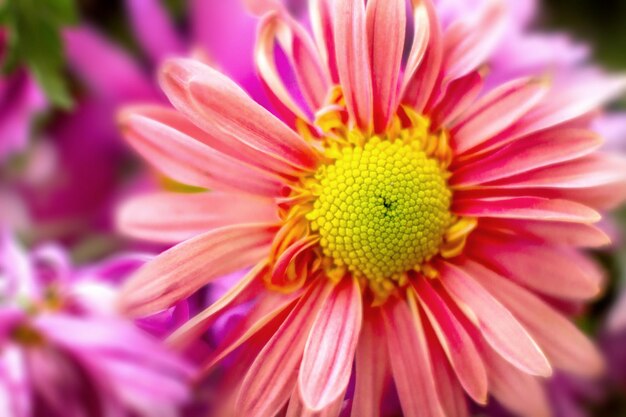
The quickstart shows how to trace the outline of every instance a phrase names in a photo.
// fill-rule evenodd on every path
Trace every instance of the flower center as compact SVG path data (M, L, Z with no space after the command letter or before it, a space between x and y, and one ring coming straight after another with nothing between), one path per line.
M345 146L333 164L321 167L315 176L319 185L313 192L316 196L312 211L307 216L313 230L318 232L324 255L333 259L335 265L346 267L355 275L376 281L396 276L417 267L439 252L444 236L453 220L449 210L452 196L446 182L446 173L438 161L425 153L419 141L383 140L375 136L370 139L362 146Z

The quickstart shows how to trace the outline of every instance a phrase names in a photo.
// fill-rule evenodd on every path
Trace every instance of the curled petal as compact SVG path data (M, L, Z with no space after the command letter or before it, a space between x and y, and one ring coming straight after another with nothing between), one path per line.
M275 60L276 44L278 43L286 55L292 68L303 96L312 111L317 111L323 104L330 87L330 81L313 42L306 31L295 21L285 14L270 13L260 23L255 55L256 66L262 80L269 87L268 91L288 109L293 114L303 120L309 120L307 113L303 110L289 91L278 70Z
M333 84L338 84L339 80L337 65L333 25L333 19L332 6L333 0L309 0L309 12L311 19L311 24L314 37L322 58L330 72Z

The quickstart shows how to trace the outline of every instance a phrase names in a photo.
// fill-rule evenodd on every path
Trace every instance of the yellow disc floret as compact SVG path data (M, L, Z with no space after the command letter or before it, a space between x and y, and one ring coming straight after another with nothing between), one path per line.
M316 197L312 210L307 216L313 229L319 233L321 247L325 255L333 260L335 265L349 269L354 275L377 281L392 277L418 267L438 252L452 219L450 212L451 194L446 182L446 174L438 160L428 157L418 142L393 141L372 137L364 146L344 146L334 163L321 167L316 175L317 186L313 192Z

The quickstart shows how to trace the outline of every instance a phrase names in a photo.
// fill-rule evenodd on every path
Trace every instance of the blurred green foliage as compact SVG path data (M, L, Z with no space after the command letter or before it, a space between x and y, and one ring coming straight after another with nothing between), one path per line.
M7 42L3 68L3 72L10 72L22 65L27 66L40 84L53 104L66 108L71 107L72 102L67 82L64 75L65 62L61 32L62 27L76 23L78 19L78 14L73 0L6 0L0 3L0 24L7 29Z

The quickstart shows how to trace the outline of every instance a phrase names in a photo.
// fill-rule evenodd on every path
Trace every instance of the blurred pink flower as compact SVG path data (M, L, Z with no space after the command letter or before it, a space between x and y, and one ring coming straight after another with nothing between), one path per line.
M31 254L25 253L5 230L0 238L0 415L8 417L50 416L55 417L120 416L178 416L177 408L188 399L187 385L192 369L163 348L159 342L116 314L114 310L118 281L144 261L139 257L121 257L98 266L75 270L71 267L65 253L57 246L42 246Z
M255 52L257 70L279 110L282 121L251 99L236 83L198 60L169 59L161 71L161 85L176 110L152 105L129 108L119 116L126 140L156 168L177 181L213 191L190 194L163 193L133 199L121 210L120 225L127 233L161 242L183 241L142 268L125 287L122 300L127 313L140 316L168 308L224 274L254 266L229 292L178 330L169 341L180 347L200 336L224 314L248 302L252 305L244 318L205 363L206 372L235 350L240 356L222 384L235 393L223 400L227 415L315 415L338 416L352 377L355 381L351 414L357 416L378 416L385 385L392 377L405 416L466 416L466 395L483 405L490 394L519 415L537 417L551 414L540 377L549 376L554 368L591 376L602 371L602 361L592 343L566 318L562 308L597 296L602 288L603 272L579 249L605 245L609 239L593 225L603 212L626 199L626 164L622 158L597 151L602 142L590 128L600 108L626 90L626 78L583 67L564 77L546 77L545 71L494 84L483 69L505 38L510 18L505 1L490 0L446 23L430 1L412 1L413 43L405 60L406 1L402 0L314 0L310 3L312 35L280 7L262 17ZM281 53L288 67L275 64Z

